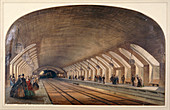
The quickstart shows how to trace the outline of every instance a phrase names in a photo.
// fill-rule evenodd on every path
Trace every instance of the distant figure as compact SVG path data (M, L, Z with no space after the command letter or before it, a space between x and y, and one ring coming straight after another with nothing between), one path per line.
M13 73L12 77L10 74L10 86L12 87L15 83L15 77Z
M115 78L115 81L116 79L115 84L119 84L119 77L117 75Z
M12 80L13 84L15 84L15 77L13 73Z
M131 78L132 86L136 86L134 84L135 78L133 74Z
M77 75L75 75L75 79L77 80Z
M99 74L99 83L103 82L102 81L102 78Z
M112 75L111 79L110 77L110 81L113 83L111 84L116 84L116 79L115 75Z
M91 80L91 76L89 76L89 80Z
M137 76L137 82L138 80L137 87L141 87L142 86L141 82L141 78Z
M97 76L95 75L94 81L97 82Z
M125 78L124 74L121 78L122 82L122 84L124 84Z
M11 74L9 78L10 80L10 87L12 87L14 85L12 81L12 77Z
M103 84L105 84L105 76L102 77Z

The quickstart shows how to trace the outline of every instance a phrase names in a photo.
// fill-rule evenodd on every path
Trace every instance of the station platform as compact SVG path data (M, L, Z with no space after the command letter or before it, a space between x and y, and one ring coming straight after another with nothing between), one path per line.
M138 104L141 105L164 105L165 103L165 94L164 90L158 87L134 87L128 84L120 84L114 85L110 83L103 84L101 83L90 81L74 80L63 78L50 78L48 79L41 79L39 82L39 90L36 91L34 97L29 99L23 99L13 98L9 96L10 91L10 87L6 88L5 104L47 104L68 105L72 104L75 105L84 104L88 104L87 101L90 104L93 104L93 102L100 104L105 104L128 105L134 105ZM107 97L110 99L103 99Z
M16 98L10 97L10 93L11 87L7 87L5 90L5 104L51 104L51 102L47 93L41 80L40 80L38 84L39 84L39 90L35 91L35 96L31 98L27 99L20 98Z
M79 85L94 87L100 89L106 90L110 92L131 98L136 99L150 103L159 104L164 105L165 103L165 93L164 88L150 86L140 87L136 87L132 86L129 84L118 84L114 85L111 83L105 83L105 84L97 82L92 81L88 81L84 80L84 81L81 80L61 78L62 79L58 79L65 82L76 84Z

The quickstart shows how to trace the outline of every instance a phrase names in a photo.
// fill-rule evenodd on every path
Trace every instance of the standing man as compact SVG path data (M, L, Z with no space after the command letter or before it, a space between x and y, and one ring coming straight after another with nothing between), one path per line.
M124 84L125 78L124 74L121 78L122 82L122 84Z
M13 73L12 80L13 86L15 83L15 77Z
M135 78L133 74L131 78L132 86L136 86L134 84Z
M99 83L101 83L102 79L102 78L99 74Z
M21 84L23 88L23 89L25 93L27 88L26 79L24 78L24 74L22 74L21 79L22 84L21 82Z
M138 80L137 87L141 87L142 86L140 77L137 76L137 82Z
M105 78L104 74L102 78L103 84L105 84Z
M111 81L113 85L113 74L110 79L110 83Z

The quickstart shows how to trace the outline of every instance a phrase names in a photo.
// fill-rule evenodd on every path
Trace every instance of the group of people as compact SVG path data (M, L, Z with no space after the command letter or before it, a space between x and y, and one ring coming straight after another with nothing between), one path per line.
M112 83L113 84L119 84L119 80L118 76L112 75L110 79L110 80Z
M142 79L138 76L136 76L136 77L132 75L131 80L131 81L132 86L135 86L135 82L137 79L137 87L142 87ZM104 76L99 75L95 75L94 80L96 82L102 83L105 84L105 76L103 75ZM113 85L114 84L115 86L115 84L119 84L119 77L115 75L112 75L110 78L110 83L111 81ZM70 74L69 79L74 79L78 80L76 79L83 80L84 80L84 76L78 76L77 78L77 75L73 76L75 75L71 76ZM125 84L125 77L123 74L121 78L121 83L124 84ZM91 80L91 77L88 78Z
M105 84L105 76L103 74L103 78L101 75L95 75L94 81L97 82Z
M77 77L77 75L73 76L75 75L71 76L70 74L69 79L74 79L78 80L76 79L83 80L85 79L83 75Z
M23 98L27 98L31 97L35 95L35 91L39 89L38 80L38 79L34 77L34 78L27 76L25 80L24 75L25 74L19 75L18 74L18 79L15 83L14 78L15 80L14 73L11 77L10 75L10 84L12 88L11 89L10 93L10 97Z
M132 86L135 86L135 81L137 78L137 87L142 87L142 79L138 76L135 77L133 74L131 78Z

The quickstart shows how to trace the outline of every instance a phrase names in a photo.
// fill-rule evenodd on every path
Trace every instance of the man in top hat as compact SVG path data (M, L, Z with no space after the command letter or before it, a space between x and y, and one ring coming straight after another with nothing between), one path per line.
M24 78L24 74L22 74L21 78L23 89L26 90L27 84L26 83L26 79Z

